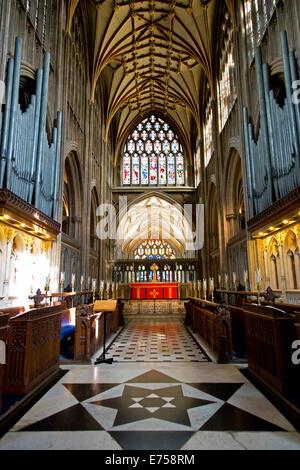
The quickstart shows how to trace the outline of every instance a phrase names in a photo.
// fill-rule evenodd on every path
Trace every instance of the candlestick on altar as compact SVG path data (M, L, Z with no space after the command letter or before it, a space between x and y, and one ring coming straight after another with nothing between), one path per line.
M198 295L200 299L201 297L201 282L199 279L197 282L198 290Z
M75 281L76 277L75 274L72 274L72 278L71 282L72 286L72 292L76 291L75 290Z
M228 290L228 285L229 279L228 278L228 274L225 274L225 282L227 292Z
M248 271L246 270L244 270L244 279L245 287L245 291L248 291Z
M92 278L88 277L88 291L90 291L90 285L91 279Z
M104 288L104 281L100 281L100 299L103 300Z
M260 284L261 282L261 272L259 267L255 272L255 276L256 284Z
M46 278L45 289L46 294L47 296L49 289L50 291L50 276L49 274Z
M96 293L96 279L92 279L92 285L93 299L93 303L95 303Z
M197 296L196 295L196 283L194 282L192 282L192 285L193 297Z
M214 302L214 278L210 278L210 289L212 297L212 302Z
M234 290L235 291L238 289L236 288L237 282L236 274L234 271L232 274L233 278Z
M221 274L219 274L218 277L218 288L221 289L222 279Z
M207 299L207 281L205 278L203 281L203 285L204 297L206 301Z
M80 285L81 287L80 288L81 290L79 291L83 292L84 277L83 275L81 276Z
M65 274L64 272L61 272L60 276L60 280L61 292L64 292L64 288Z

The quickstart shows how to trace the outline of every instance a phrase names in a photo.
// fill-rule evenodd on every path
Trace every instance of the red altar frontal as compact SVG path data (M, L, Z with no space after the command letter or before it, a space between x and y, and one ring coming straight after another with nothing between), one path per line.
M178 283L151 282L147 283L133 283L130 285L131 289L131 300L173 300L178 299Z

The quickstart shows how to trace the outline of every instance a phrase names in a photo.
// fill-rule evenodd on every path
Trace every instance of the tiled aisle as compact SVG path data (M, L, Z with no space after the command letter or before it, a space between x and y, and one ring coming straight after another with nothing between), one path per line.
M186 362L182 360L166 362L135 362L115 362L111 365L84 365L62 366L67 372L60 380L0 441L0 450L9 449L57 450L62 449L107 450L146 450L261 449L300 449L300 436L285 418L244 376L235 366L214 364L210 362ZM151 328L157 331L157 324ZM191 337L190 344L194 345Z
M179 318L166 316L158 318L145 318L131 319L116 340L109 349L108 354L118 362L122 361L149 362L155 361L164 362L174 361L179 362L205 362L209 361L208 357L192 338Z

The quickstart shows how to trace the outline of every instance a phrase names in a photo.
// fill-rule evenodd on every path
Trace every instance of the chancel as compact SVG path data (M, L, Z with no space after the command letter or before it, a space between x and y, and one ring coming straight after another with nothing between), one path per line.
M300 0L0 0L0 450L107 450L113 452L107 463L138 465L138 457L121 457L121 451L175 451L220 450L300 450L300 368L298 351L300 340Z

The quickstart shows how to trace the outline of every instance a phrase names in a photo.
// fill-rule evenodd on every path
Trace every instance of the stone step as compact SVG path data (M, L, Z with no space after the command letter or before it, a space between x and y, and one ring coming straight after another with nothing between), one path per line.
M159 314L185 314L185 310L184 303L179 301L159 301L155 303L155 306L153 301L124 301L124 314L154 314L152 313Z

